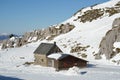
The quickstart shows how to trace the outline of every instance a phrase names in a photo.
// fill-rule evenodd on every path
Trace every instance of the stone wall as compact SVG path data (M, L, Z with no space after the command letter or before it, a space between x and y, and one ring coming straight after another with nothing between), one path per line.
M35 59L34 64L36 65L47 66L47 59L46 55L36 54L34 55Z

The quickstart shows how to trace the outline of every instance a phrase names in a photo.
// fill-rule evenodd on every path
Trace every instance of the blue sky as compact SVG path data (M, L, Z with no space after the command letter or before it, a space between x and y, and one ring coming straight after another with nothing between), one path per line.
M64 21L69 18L76 12L80 9L84 7L90 6L96 4L105 2L110 0L0 0L0 33L8 33L21 34L27 31L29 31L37 29L45 28L51 25L57 24L63 21Z

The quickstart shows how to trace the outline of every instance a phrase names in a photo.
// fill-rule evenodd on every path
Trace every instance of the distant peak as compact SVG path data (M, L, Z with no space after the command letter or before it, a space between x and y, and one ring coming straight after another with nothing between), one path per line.
M7 33L0 33L0 35L10 35Z

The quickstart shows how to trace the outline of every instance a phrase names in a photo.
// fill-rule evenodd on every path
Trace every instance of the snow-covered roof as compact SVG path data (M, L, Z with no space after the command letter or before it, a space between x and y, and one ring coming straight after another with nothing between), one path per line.
M82 60L86 61L86 60L73 56L69 54L63 53L54 53L49 55L46 57L51 58L56 60L60 60L68 56L71 56L79 59ZM88 62L88 61L87 60L87 62Z
M68 56L68 54L58 53L54 53L50 55L48 55L48 58L52 58L57 60L60 59L64 58L64 57Z

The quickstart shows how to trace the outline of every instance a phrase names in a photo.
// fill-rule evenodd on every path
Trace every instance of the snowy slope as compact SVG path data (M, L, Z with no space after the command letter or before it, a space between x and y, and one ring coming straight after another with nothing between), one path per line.
M116 17L117 18L119 15L120 17L120 14L117 14L111 17L106 17L102 19L97 20L92 22L84 23L85 24L81 23L73 22L76 26L76 28L67 34L59 36L56 38L55 37L55 42L56 40L58 44L59 42L59 45L65 44L69 47L65 48L61 48L66 52L64 53L69 53L69 51L72 46L73 44L74 46L73 42L77 41L77 43L80 43L85 46L87 45L91 45L90 46L89 50L86 51L87 54L92 54L93 52L97 53L99 49L99 45L103 37L105 36L106 32L112 28L112 23ZM70 40L71 42L69 43L68 41ZM93 59L93 58L94 57L90 58ZM62 44L61 42L62 40Z
M87 48L87 51L80 52L82 53L86 53L88 55L87 60L94 60L94 56L93 55L97 53L98 53L99 49L99 46L102 39L109 30L112 29L112 24L115 19L119 17L120 17L120 13L115 14L111 16L108 16L108 14L104 14L102 17L97 19L98 20L92 20L94 21L90 22L83 23L78 20L77 21L73 21L79 16L82 15L85 11L90 10L92 9L89 7L82 10L82 11L77 13L77 14L73 16L69 19L66 21L62 23L66 24L64 23L70 23L76 26L73 30L66 34L61 35L55 38L54 41L56 41L61 48L65 53L70 53L71 47L73 47L75 45L80 43L82 45L80 46L86 47L84 46L89 46L91 47ZM94 6L93 9L97 9L101 8L112 7L117 3L119 2L117 1L120 1L120 0L112 0L111 1L98 5ZM67 46L68 47L64 47L63 44Z
M20 48L16 48L3 50L0 51L0 80L18 80L20 79L25 80L45 80L49 79L50 80L67 80L65 79L74 80L106 80L106 79L113 80L119 80L120 76L120 67L116 66L104 65L99 63L93 62L89 62L89 64L87 68L80 69L76 67L70 68L69 70L65 70L57 72L56 72L54 68L48 67L44 67L37 65L32 65L28 66L26 65L22 65L26 62L33 62L34 60L33 52L36 48L40 42L35 42L37 43L32 43L24 46Z

